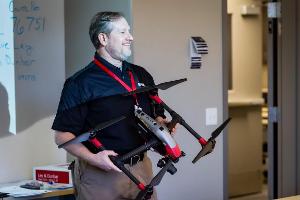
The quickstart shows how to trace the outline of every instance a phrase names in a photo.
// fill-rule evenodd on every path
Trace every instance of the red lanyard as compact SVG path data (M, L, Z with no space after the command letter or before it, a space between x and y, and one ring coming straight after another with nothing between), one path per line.
M136 90L136 86L133 74L131 71L128 71L130 77L132 88L130 87L122 80L115 74L100 62L95 58L94 59L94 63L105 72L110 76L117 81L129 92L130 92L134 90ZM133 96L136 102L136 105L138 105L137 97L135 93Z

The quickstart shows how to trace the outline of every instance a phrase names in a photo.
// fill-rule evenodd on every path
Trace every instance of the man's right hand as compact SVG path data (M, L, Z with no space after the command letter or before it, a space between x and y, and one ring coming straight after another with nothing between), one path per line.
M110 160L109 156L117 156L118 154L113 151L109 150L105 150L95 154L91 154L89 158L88 157L88 161L90 164L99 168L106 171L111 171L111 170L119 172L122 172L118 167L114 165L112 161Z
M83 144L79 143L75 144L71 144L63 148L66 150L71 154L74 156L87 161L88 163L101 169L107 171L111 171L111 170L119 172L121 172L121 170L113 164L109 157L110 156L117 156L118 154L113 151L107 150L102 151L96 154L91 153ZM69 132L62 132L56 131L55 134L55 141L57 145L60 145L76 137L75 136L75 135Z

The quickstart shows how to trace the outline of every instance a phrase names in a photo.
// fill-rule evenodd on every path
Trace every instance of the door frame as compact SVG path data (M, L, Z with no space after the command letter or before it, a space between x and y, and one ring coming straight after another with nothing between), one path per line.
M274 19L269 19L269 27L273 30L268 37L268 52L269 80L268 96L269 108L269 114L268 145L269 165L268 169L269 199L279 198L299 194L299 171L297 174L297 166L300 166L299 155L299 147L297 147L297 141L299 144L299 133L297 133L300 127L297 123L299 120L299 92L299 73L299 55L299 37L299 10L297 14L300 4L296 0L272 0L271 2L281 2L281 17ZM275 106L275 115L271 113Z
M223 74L222 78L223 78L222 82L223 88L223 119L227 119L228 117L228 74L229 70L228 61L228 30L228 26L227 28L228 22L227 5L227 1L221 1L222 3L221 7L222 17L222 62L223 66L222 70L223 70L222 74ZM223 132L223 198L224 200L229 198L228 183L228 132L226 128Z

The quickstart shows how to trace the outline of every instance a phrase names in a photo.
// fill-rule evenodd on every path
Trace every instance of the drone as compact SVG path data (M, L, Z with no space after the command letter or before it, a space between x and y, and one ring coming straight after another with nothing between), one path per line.
M149 97L155 102L160 105L169 113L172 118L170 122L166 125L160 124L150 116L144 112L137 104L135 107L134 112L138 125L147 136L145 143L137 148L123 155L117 156L109 156L112 162L132 180L136 184L140 191L135 200L145 200L150 199L153 192L154 187L160 184L161 180L167 171L172 175L178 171L174 165L182 157L186 154L182 151L172 135L171 136L171 131L175 126L178 123L187 129L197 140L201 145L201 150L195 157L191 163L196 163L201 157L205 156L213 151L216 143L215 139L225 128L231 119L229 118L213 131L210 138L206 140L202 137L193 129L190 126L180 115L173 110L164 102L161 99L156 93L149 93ZM161 169L153 178L148 185L145 185L134 176L124 165L124 161L125 161L149 150L153 149L161 155L162 157L157 164ZM70 144L79 143L86 141L88 141L96 147L100 151L105 150L105 147L97 137L101 130L114 124L126 118L124 115L119 117L97 125L94 129L70 140L58 146L59 149ZM154 91L158 89L165 90L171 87L187 80L186 78L167 82L156 85L143 87L124 94L124 96L133 95L140 93Z

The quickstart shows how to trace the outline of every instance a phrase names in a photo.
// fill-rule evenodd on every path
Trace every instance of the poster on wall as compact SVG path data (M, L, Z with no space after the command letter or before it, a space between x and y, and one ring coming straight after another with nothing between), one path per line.
M208 54L208 47L205 41L202 37L196 36L190 38L190 68L194 69L201 68L202 64L202 55L204 54Z

